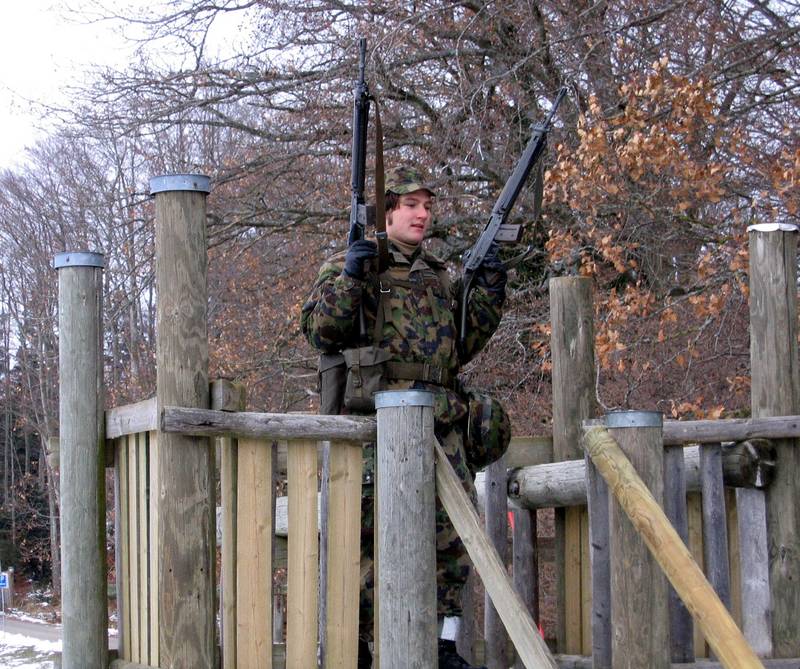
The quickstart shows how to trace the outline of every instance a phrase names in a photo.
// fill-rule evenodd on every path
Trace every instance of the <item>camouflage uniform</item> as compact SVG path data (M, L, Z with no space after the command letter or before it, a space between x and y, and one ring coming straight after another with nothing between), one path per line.
M442 383L387 376L386 389L423 389L434 392L435 432L470 497L476 499L472 473L484 464L469 464L463 438L469 424L469 401L458 390L455 380L459 367L477 354L488 341L500 321L504 294L502 277L486 273L484 286L475 285L470 294L465 345L460 357L457 350L458 326L455 316L461 281L450 282L442 262L418 246L408 258L390 241L389 265L386 273L379 278L374 264L368 269L364 280L354 279L343 271L346 251L335 255L325 262L302 313L302 329L309 342L322 353L334 353L359 346L359 308L363 301L367 333L373 333L378 316L381 320L378 347L391 353L391 361L398 363L426 364L440 375ZM437 498L436 521L437 545L437 575L439 615L460 615L460 590L469 573L469 561L464 548ZM364 482L362 504L362 567L361 636L366 639L371 634L372 604L373 501L374 445L364 447ZM406 169L387 174L387 188L401 195L425 187L417 171ZM380 300L379 281L391 283L391 294L379 313Z

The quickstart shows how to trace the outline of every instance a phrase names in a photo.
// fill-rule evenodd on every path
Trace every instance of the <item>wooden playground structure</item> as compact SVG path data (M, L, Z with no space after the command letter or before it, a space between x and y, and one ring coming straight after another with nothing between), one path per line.
M102 255L84 252L59 254L60 414L64 669L245 669L265 667L355 669L357 653L362 442L377 442L377 659L383 669L436 666L436 636L433 497L438 494L465 543L492 602L485 615L486 643L460 638L460 649L490 667L565 668L800 667L800 452L800 376L797 352L797 231L752 229L750 237L752 420L675 422L649 412L620 412L596 419L591 280L571 277L552 280L553 440L515 440L512 455L485 471L486 531L435 441L430 396L418 391L382 393L375 417L251 413L242 411L242 390L227 382L209 383L206 325L206 176L172 175L151 180L156 208L157 398L104 412L101 354ZM536 510L555 507L558 608L555 654L537 633ZM105 467L114 467L119 652L108 652L105 534ZM503 561L508 500L514 513L513 583ZM281 517L275 482L285 472L289 523ZM216 588L217 524L221 526L221 589ZM285 602L278 596L277 567L286 570Z

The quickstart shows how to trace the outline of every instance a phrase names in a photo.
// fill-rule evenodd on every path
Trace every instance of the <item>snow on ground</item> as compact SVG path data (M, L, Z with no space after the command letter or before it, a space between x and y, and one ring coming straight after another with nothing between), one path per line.
M22 635L5 632L0 621L0 667L11 669L53 669L55 665L56 654L60 654L62 646L61 641L45 641Z

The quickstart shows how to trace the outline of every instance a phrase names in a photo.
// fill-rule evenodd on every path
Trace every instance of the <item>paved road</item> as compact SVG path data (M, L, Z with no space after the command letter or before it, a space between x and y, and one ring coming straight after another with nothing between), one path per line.
M42 623L38 623L17 619L10 616L5 616L0 615L0 636L3 631L10 634L16 634L47 641L57 641L61 639L61 626Z

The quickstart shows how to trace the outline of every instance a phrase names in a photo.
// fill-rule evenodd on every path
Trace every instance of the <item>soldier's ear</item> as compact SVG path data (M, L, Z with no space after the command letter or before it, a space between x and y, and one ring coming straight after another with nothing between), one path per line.
M393 209L391 210L387 210L385 213L385 219L387 227L392 225Z

